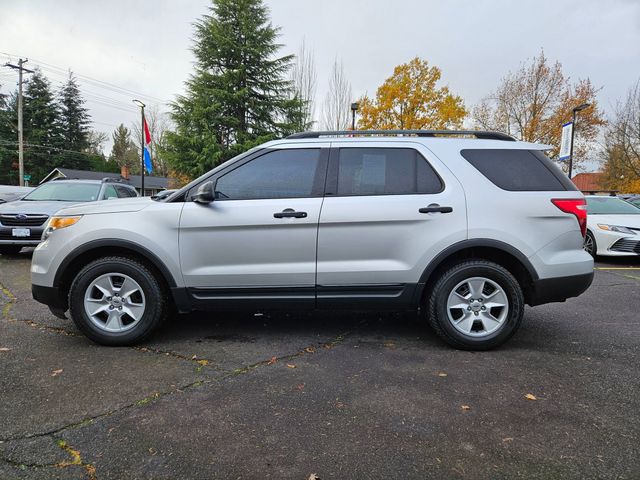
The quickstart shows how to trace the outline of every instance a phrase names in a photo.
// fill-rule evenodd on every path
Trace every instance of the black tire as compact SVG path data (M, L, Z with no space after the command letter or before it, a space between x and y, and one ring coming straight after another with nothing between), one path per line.
M19 254L23 247L19 245L1 245L0 248L0 254L5 255L15 255Z
M154 273L146 266L132 259L125 257L112 256L98 259L85 266L76 276L71 285L68 298L70 316L78 328L90 339L98 344L110 346L127 346L141 342L155 331L163 322L167 315L166 295ZM146 301L145 309L138 323L129 330L122 332L108 332L97 327L90 319L85 311L84 304L84 295L90 284L98 277L108 273L119 273L129 276L139 284L144 294Z
M594 259L596 258L597 246L595 238L593 234L589 231L587 231L585 237L584 243L584 247L585 251L591 255Z
M428 305L427 311L429 323L439 337L454 348L466 350L487 350L500 346L510 338L518 329L522 321L524 310L524 296L521 288L514 276L502 266L486 260L475 259L462 262L449 268L436 282L427 301ZM462 333L454 327L449 319L447 309L447 303L449 295L460 282L473 277L484 277L496 283L504 291L509 303L509 308L504 320L497 330L482 337L475 337Z

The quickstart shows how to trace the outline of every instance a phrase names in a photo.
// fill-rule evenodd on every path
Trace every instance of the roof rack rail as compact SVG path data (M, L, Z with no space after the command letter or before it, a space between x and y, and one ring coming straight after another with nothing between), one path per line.
M106 183L110 182L117 183L124 183L129 181L123 178L111 177L104 177L101 181L103 182L101 183Z
M341 130L337 131L309 131L297 133L288 136L287 139L305 139L325 137L331 137L346 136L350 137L357 136L405 136L428 137L459 136L471 136L480 139L484 139L508 141L517 141L511 136L501 132L466 130Z

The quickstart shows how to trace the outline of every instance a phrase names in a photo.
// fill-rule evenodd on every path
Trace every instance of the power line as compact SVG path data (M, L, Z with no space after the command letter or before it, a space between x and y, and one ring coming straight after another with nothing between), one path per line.
M83 79L89 83L93 83L102 88L113 91L122 95L132 95L145 98L160 103L166 103L165 101L157 97L130 89L85 75L79 73L75 71L71 70L77 78ZM55 71L60 72L57 74L68 74L71 69L61 67L33 58L30 59L44 70ZM11 58L17 56L6 52L0 52L0 54L6 55Z
M56 151L58 152L62 152L75 153L87 156L92 155L91 153L87 152L76 151L57 147L43 145L28 143L24 143L24 146L31 148L38 148ZM0 145L16 145L19 143L15 141L8 141L0 140Z

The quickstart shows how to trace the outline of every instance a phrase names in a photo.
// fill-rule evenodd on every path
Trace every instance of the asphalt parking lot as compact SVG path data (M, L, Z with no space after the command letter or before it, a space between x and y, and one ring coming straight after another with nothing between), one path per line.
M0 479L158 479L265 478L306 480L314 473L319 479L534 478L640 478L640 313L640 261L599 262L593 287L580 298L527 310L522 329L505 347L489 352L460 352L446 347L420 322L402 315L336 314L258 316L201 314L173 319L149 342L136 348L107 348L94 345L78 333L71 321L59 320L30 298L29 253L12 257L0 257Z

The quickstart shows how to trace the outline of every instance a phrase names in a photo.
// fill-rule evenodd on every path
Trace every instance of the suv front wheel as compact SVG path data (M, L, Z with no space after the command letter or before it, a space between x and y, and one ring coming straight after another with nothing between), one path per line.
M104 345L121 346L134 344L148 337L164 320L166 313L165 296L159 283L152 272L144 265L132 259L124 257L105 257L91 262L78 273L71 286L69 294L69 304L71 317L79 329L94 342Z
M453 266L442 275L436 283L428 300L428 308L429 322L437 334L446 342L455 348L471 350L485 350L499 346L511 337L519 327L523 317L524 307L524 298L522 290L517 281L510 272L498 264L483 260L469 260Z

